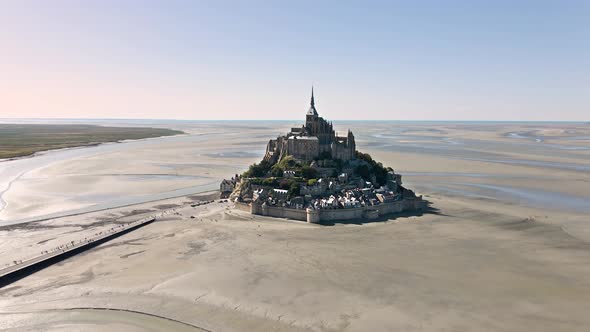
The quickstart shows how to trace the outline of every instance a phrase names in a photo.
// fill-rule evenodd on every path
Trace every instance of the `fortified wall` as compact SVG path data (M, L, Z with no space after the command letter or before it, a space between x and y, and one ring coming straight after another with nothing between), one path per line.
M408 211L423 211L426 207L426 202L419 197L415 199L409 199L376 205L357 208L337 209L296 209L284 207L269 206L265 203L252 202L250 205L250 210L251 214L304 221L310 223L315 223L339 221L347 220L364 219L371 220L387 215Z

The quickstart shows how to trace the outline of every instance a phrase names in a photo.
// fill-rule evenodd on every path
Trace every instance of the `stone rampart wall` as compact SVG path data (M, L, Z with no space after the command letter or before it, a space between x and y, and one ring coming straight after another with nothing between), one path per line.
M361 219L369 217L374 218L385 215L399 213L403 211L409 211L420 210L424 208L425 202L421 200L406 200L388 203L384 203L376 206L345 209L326 209L316 210L315 213L319 213L319 221L331 221L346 220ZM280 218L286 218L304 221L308 220L307 211L302 209L296 209L281 207L255 205L250 209L251 213Z
M395 201L397 202L385 203L381 204L377 206L376 207L379 212L379 216L386 215L384 214L398 213L408 209L404 207L404 202L406 201Z
M262 215L267 216L282 218L286 218L305 221L307 220L307 214L305 210L301 209L294 209L281 207L265 206L262 209Z
M363 218L364 214L365 208L350 208L348 209L324 209L320 210L320 220L323 221L349 220L354 219L359 219Z

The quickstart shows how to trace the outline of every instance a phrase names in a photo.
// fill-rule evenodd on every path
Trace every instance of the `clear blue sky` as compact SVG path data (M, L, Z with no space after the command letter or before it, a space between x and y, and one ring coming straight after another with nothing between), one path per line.
M1 0L0 5L0 117L235 119L301 119L307 109L311 83L315 85L318 112L330 119L495 120L590 120L590 1L253 1L126 1L122 0L82 1L51 1Z

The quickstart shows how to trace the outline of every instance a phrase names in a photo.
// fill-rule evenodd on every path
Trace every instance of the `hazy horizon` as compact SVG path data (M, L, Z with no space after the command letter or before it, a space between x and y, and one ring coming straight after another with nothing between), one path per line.
M277 120L302 119L309 105L310 87L315 85L317 112L331 120L491 121L588 121L590 105L590 42L589 3L581 1L497 1L490 3L468 1L372 2L303 2L276 4L260 2L134 1L75 1L61 0L49 1L4 1L0 6L0 19L3 23L0 40L3 50L0 56L0 118L60 118L217 120Z
M291 119L186 119L164 118L19 118L16 117L12 118L0 118L0 123L9 123L7 121L21 120L22 121L53 121L57 122L62 121L122 121L160 121L199 122L300 122L305 120L295 118ZM404 120L390 119L340 119L331 121L336 123L351 122L403 122L446 123L570 123L581 124L590 123L589 121L579 120L458 120L450 120L408 119Z

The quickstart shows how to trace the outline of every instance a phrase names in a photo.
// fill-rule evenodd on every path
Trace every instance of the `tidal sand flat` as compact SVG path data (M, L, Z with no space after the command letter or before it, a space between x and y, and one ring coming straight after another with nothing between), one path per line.
M183 196L152 202L150 196L187 188L203 188L197 177L205 177L212 183L242 170L261 157L267 140L292 123L192 123L176 127L190 135L89 148L85 154L23 166L2 196L7 203L0 215L4 223L79 208L80 196L87 199L85 207L114 204L118 198L131 196L145 201L140 204L39 221L1 227L0 251L11 260L32 255L43 249L147 214L164 213L155 223L23 279L0 290L0 327L9 330L58 330L91 328L100 324L114 330L142 330L142 314L163 324L182 324L182 329L221 331L275 330L279 331L486 330L586 331L590 323L587 313L590 300L590 236L586 201L590 201L590 140L590 126L577 123L467 123L342 122L334 124L339 130L354 129L358 147L404 175L403 181L430 201L430 210L423 215L397 216L385 221L365 223L337 223L325 226L254 216L233 207L230 202L191 206L208 196ZM76 186L76 179L95 178L90 186ZM65 188L60 200L52 199L58 188ZM38 196L31 205L32 187ZM110 167L116 160L122 168ZM163 181L153 175L170 177Z
M99 145L90 147L46 152L31 158L0 162L0 223L39 219L66 214L106 208L216 189L222 177L242 170L263 152L264 146L255 135L261 130L272 131L270 124L256 124L253 129L248 125L227 125L204 122L198 123L180 123L176 128L189 134L183 135ZM254 135L244 139L241 132ZM162 126L162 123L150 123L150 126ZM120 123L129 126L135 123Z

